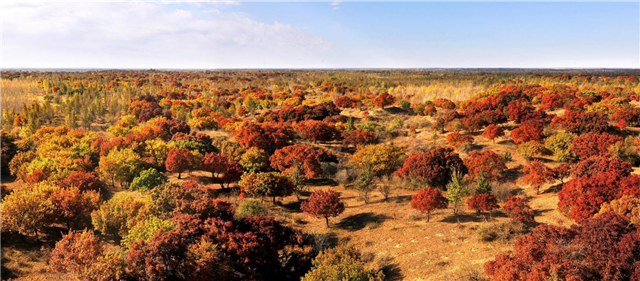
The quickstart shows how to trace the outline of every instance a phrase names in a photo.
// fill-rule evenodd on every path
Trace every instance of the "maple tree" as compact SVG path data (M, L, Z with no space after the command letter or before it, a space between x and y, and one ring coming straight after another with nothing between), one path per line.
M11 231L18 232L22 240L23 235L34 233L38 240L38 232L45 226L51 222L51 217L55 209L54 206L49 198L51 193L57 188L43 182L27 189L15 190L3 198L0 207L0 219L2 227L4 231Z
M634 170L631 164L627 162L613 157L593 156L586 159L580 161L571 166L571 176L575 178L580 177L591 176L595 176L600 173L611 172L618 175L623 176L628 176Z
M361 147L349 158L354 163L361 169L363 169L368 166L371 170L374 176L379 176L388 175L394 172L402 165L405 155L404 150L401 148L393 145L381 144L376 145L369 145Z
M619 142L623 141L622 137L617 136L606 133L586 133L575 138L572 143L570 150L572 152L579 156L582 160L592 156L605 156L609 155L609 148L613 145Z
M523 178L523 183L531 185L536 188L536 193L540 195L540 187L544 184L553 182L554 178L554 174L553 170L549 168L537 159L532 161L527 162L522 171L526 174Z
M443 209L447 208L448 204L448 200L441 194L440 190L428 187L427 187L412 196L411 204L411 208L418 210L422 212L426 212L427 216L427 223L430 219L430 215L432 211L439 209Z
M489 150L483 151L473 151L470 153L468 158L463 161L465 165L468 169L469 175L471 179L475 179L481 170L485 177L491 180L496 180L500 178L502 172L507 169L504 158L505 157L501 156L494 152Z
M510 196L502 207L505 213L513 220L519 223L529 223L534 222L535 211L531 208L529 204L529 200L525 198L516 196Z
M290 178L283 174L276 172L261 172L259 173L252 173L243 175L239 184L241 188L241 192L246 192L255 196L260 196L262 197L267 196L272 197L274 204L277 196L282 197L292 195L295 190L295 187Z
M354 130L346 131L342 133L343 140L342 145L346 148L352 145L357 148L363 145L375 144L377 140L376 133L371 131L355 129Z
M463 146L472 144L474 140L473 136L466 134L462 134L455 132L448 134L446 138L448 145L456 149L458 149L462 147Z
M544 224L535 228L532 233L524 235L516 241L513 254L502 254L485 264L485 272L494 280L546 280L554 278L561 280L634 280L638 277L637 264L639 259L636 253L640 248L640 238L637 234L637 227L619 215L609 212L569 228Z
M330 190L325 191L323 190L319 190L312 193L307 200L301 204L301 210L305 213L317 218L324 218L327 227L329 227L329 217L335 217L339 215L344 211L345 207L341 201L337 192Z
M104 252L104 246L100 243L100 239L90 230L81 232L70 232L62 237L56 244L50 255L49 266L53 271L62 272L69 272L79 279L89 279L88 273L95 262Z
M98 191L102 189L104 185L94 173L91 172L75 171L71 173L66 177L57 183L62 188L76 187L82 191L90 191L88 190Z
M291 138L291 132L288 127L263 124L264 125L250 124L241 128L237 136L238 142L245 148L255 147L263 150L269 153L273 153L277 149L288 145Z
M453 172L457 171L465 175L468 171L459 155L450 148L437 147L428 151L412 153L404 162L402 166L396 173L402 178L411 178L427 184L431 186L445 186L449 181Z
M287 146L276 151L269 159L271 163L271 167L284 173L291 173L295 168L298 165L305 176L309 178L316 178L322 175L322 170L321 163L326 162L337 162L336 156L320 148L317 149L309 145L303 144L294 144L296 145Z
M609 126L607 117L601 114L594 112L583 112L572 110L566 110L563 115L561 115L554 117L551 123L551 127L562 128L569 132L577 134L592 133L603 133L607 131Z
M310 140L314 142L325 142L333 140L337 136L339 136L338 132L335 127L331 124L322 121L310 120L306 120L297 124L295 127L299 134L305 139Z
M493 124L489 124L485 129L482 134L482 136L489 140L493 141L494 144L496 138L504 136L504 129L501 127Z
M182 178L181 177L181 173L192 167L193 163L193 156L189 150L182 148L174 148L169 151L165 164L167 171L175 173L178 173L178 179Z
M498 208L499 208L496 197L494 195L487 193L482 193L478 194L475 194L471 197L467 199L467 205L469 209L475 210L479 213L490 212Z
M67 228L71 229L72 225L81 227L90 224L90 216L91 212L97 209L101 202L100 194L98 192L93 190L83 191L76 187L70 187L68 188L60 188L53 191L49 197L50 200L55 210L56 218L58 222L66 224Z
M382 92L384 93L380 93L374 100L375 105L378 107L383 108L394 103L395 102L395 98L393 96L386 92Z
M510 137L516 144L520 144L531 141L541 141L544 137L544 132L543 134L544 127L541 122L529 120L521 123L519 127L510 132Z

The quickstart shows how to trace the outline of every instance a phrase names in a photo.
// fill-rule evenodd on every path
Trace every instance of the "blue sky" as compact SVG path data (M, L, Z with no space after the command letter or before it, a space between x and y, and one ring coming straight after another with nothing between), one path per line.
M44 3L10 4L3 6L2 67L177 68L370 68L481 67L586 68L592 67L627 68L640 68L640 2L347 2L267 2L195 3Z

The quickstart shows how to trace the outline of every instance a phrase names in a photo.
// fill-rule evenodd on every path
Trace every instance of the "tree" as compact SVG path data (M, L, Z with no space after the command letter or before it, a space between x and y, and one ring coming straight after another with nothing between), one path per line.
M618 199L613 200L609 202L602 204L599 213L601 215L608 212L613 212L623 217L631 223L636 224L640 223L640 198L632 196L625 195Z
M62 237L62 239L56 243L55 247L51 253L49 263L49 268L54 271L59 272L67 272L71 273L80 280L85 280L90 279L87 273L91 272L91 268L103 254L104 250L104 246L100 243L100 239L90 230L78 233L70 232Z
M61 188L53 191L49 198L55 210L56 218L59 222L66 224L68 230L70 230L72 225L79 226L81 227L90 224L90 216L91 212L97 209L101 203L100 194L96 191L91 190L87 191L82 191L76 187L71 187L67 188Z
M325 250L318 255L313 261L313 268L301 279L304 281L339 280L357 280L380 281L384 280L384 274L378 270L369 270L365 269L364 263L361 259L359 254L353 246L340 246L335 248Z
M537 194L540 194L540 187L544 184L553 182L554 178L554 174L553 170L547 167L541 162L538 160L534 160L526 163L525 167L523 168L523 172L527 174L523 177L523 181L525 184L529 184L536 188Z
M269 159L269 155L263 151L257 148L253 147L248 149L241 157L239 164L241 164L244 170L248 172L255 172L266 171L270 166Z
M453 209L454 215L457 215L459 208L460 204L465 197L469 195L469 191L463 181L463 177L461 173L455 170L452 174L451 182L446 186L447 190L446 196L449 202L453 205Z
M174 148L169 151L165 164L167 171L175 173L178 173L178 179L182 178L181 177L181 173L190 168L193 164L193 156L189 150L182 148Z
M562 128L569 132L577 134L592 133L603 133L607 131L609 126L607 117L598 113L592 112L583 112L572 110L566 110L563 115L559 115L553 118L550 126L556 128Z
M492 190L492 186L490 184L482 171L480 171L476 179L476 187L474 193L475 194L491 194Z
M134 178L130 186L130 190L137 190L143 192L155 188L155 187L168 182L168 178L164 174L159 172L153 168L149 168L149 169L142 171L138 177Z
M114 149L109 152L107 156L100 158L99 166L101 178L110 180L112 185L115 185L116 180L121 186L125 186L127 183L132 181L139 172L142 164L139 154L138 156L132 149Z
M564 162L571 160L575 155L570 151L571 145L573 141L577 136L574 134L566 132L562 132L556 134L549 137L545 140L545 147L553 153L554 160Z
M55 209L49 198L50 194L57 188L43 183L34 186L28 189L15 190L4 197L0 206L0 219L3 231L14 231L19 233L21 237L35 232L36 239L38 239L38 232L45 226L51 222L51 217Z
M342 145L346 148L352 145L357 148L363 145L368 145L376 143L376 133L371 131L355 129L354 130L346 131L342 133L343 141Z
M280 197L292 195L295 190L295 187L291 181L291 179L285 175L277 172L262 172L260 173L252 173L243 175L240 182L241 192L247 192L255 196L260 196L262 197L267 196L272 197L274 204L276 197L280 196Z
M609 148L613 145L619 142L623 141L623 138L618 136L607 134L609 133L587 133L582 135L581 135L574 139L571 146L570 151L578 155L581 159L585 159L592 156L605 156L609 155Z
M479 213L488 212L494 211L492 210L499 208L496 197L490 194L486 193L482 193L480 194L476 194L471 197L467 200L467 204L469 209L475 210Z
M470 179L475 179L481 170L484 176L491 180L496 180L500 177L502 172L507 169L504 158L492 151L488 150L484 151L473 151L469 153L469 157L464 161L465 166L468 167Z
M92 219L92 223L95 229L106 235L108 233L117 238L121 238L127 235L130 229L138 223L138 222L146 220L150 213L149 209L150 205L146 200L134 198L130 193L119 193L109 200L102 204L98 210L94 211L91 215Z
M510 196L507 201L502 208L507 215L513 220L517 222L522 224L534 222L534 210L530 207L528 199L521 197L514 196Z
M325 191L319 190L312 193L309 197L307 201L301 204L301 210L305 213L317 218L325 218L326 226L329 227L329 217L335 217L339 215L344 211L345 207L341 201L337 192L330 190Z
M469 145L473 143L474 139L471 135L466 134L462 134L455 132L448 134L446 138L448 145L456 149L458 149L462 147L462 146Z
M363 199L365 204L368 204L370 199L369 195L376 187L374 181L375 176L373 172L373 169L371 165L365 165L361 170L353 184L354 188L361 193Z
M494 145L495 144L495 140L496 138L504 136L504 130L502 127L492 124L491 124L487 126L482 134L482 136L489 140L493 141Z
M229 164L229 160L227 156L219 153L212 152L210 153L206 153L203 158L201 162L200 166L203 170L211 173L212 180L218 177L222 174L227 170L227 165Z
M525 160L530 161L534 156L541 155L544 151L545 148L543 144L537 141L530 141L517 145L516 150Z
M609 212L569 228L544 224L537 227L530 233L521 237L516 241L513 254L500 254L496 259L485 264L485 272L494 280L514 281L519 280L636 280L638 273L637 269L638 257L636 253L640 250L640 238L637 234L637 227L613 212Z
M563 214L579 222L587 219L591 217L599 211L602 204L613 200L618 197L618 187L621 183L621 176L610 173L600 173L592 177L582 177L573 179L563 185L562 189L558 194L559 201L558 208Z
M544 137L544 127L542 123L538 121L529 120L524 122L517 128L510 132L511 139L517 144L520 144L531 141L541 141Z
M431 186L439 186L444 187L450 179L453 171L457 171L465 175L468 171L459 155L450 148L437 147L428 151L412 153L405 161L402 167L397 171L398 177L413 179Z
M383 108L394 103L395 102L395 98L393 96L386 92L382 92L384 93L379 94L374 100L375 105L378 107Z
M277 149L288 145L291 138L291 131L287 126L277 125L279 126L266 124L260 125L254 124L250 124L241 128L237 136L238 142L245 148L255 147L263 150L268 153L272 153Z
M276 150L272 156L269 159L271 163L271 167L284 173L291 173L297 165L299 165L304 175L309 178L319 178L322 174L321 162L337 162L336 156L320 148L317 149L309 145L303 144L295 144Z
M335 127L327 123L322 121L310 120L306 120L299 123L295 126L299 134L305 139L310 140L314 142L320 141L321 142L325 142L333 140L336 136L340 136L339 135Z
M403 149L392 145L381 144L377 145L369 145L359 148L349 159L354 163L362 170L365 166L370 166L371 169L374 176L382 176L391 174L401 166L405 156Z
M95 191L99 191L103 188L103 184L95 174L91 172L75 171L76 172L71 172L68 176L61 180L58 184L61 188L65 188L76 187L81 191L88 191L92 190Z
M431 211L439 209L446 209L448 205L448 200L441 194L440 190L428 187L418 191L418 193L412 196L411 205L412 208L427 213L427 222L429 222L430 218Z
M595 176L601 173L612 173L621 176L627 176L631 174L633 170L633 166L629 163L613 157L594 156L580 161L572 166L571 171L571 176L575 178L582 177L591 176Z

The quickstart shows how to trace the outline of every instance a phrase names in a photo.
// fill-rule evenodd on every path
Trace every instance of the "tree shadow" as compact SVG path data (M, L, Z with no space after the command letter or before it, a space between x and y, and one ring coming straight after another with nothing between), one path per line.
M390 201L394 201L397 203L404 203L409 202L412 200L412 196L410 195L398 195L400 196L390 197L389 199Z
M553 211L553 209L537 209L539 210L535 210L535 216L539 216L545 213Z
M546 189L547 190L542 191L542 194L555 193L561 192L563 184L559 183L560 184L553 185Z
M282 204L282 207L288 211L290 213L302 213L301 206L302 201L296 200L295 201L289 202L286 204Z
M505 170L502 174L504 179L512 181L515 181L521 177L525 175L524 174L522 171L522 170L524 166L521 164L518 165L518 166Z
M440 219L441 222L452 223L459 223L476 222L480 222L484 221L482 217L482 216L474 214L469 214L465 213L465 214L452 215L448 216L441 220Z
M496 144L503 145L515 145L515 141L514 143L513 141L508 139L509 140L503 140L496 142Z
M355 231L360 230L366 227L376 228L383 222L389 218L388 216L379 214L375 214L372 212L367 212L354 215L344 218L338 223L334 226L344 230Z
M384 109L387 113L394 114L398 114L413 115L413 112L395 106L391 106Z
M307 179L305 182L306 185L311 186L338 186L338 183L334 180L326 178L321 178L319 179Z
M385 276L385 280L393 281L398 280L404 280L405 276L402 273L402 271L398 263L395 262L393 258L387 257L381 259L380 263L380 267L382 271Z

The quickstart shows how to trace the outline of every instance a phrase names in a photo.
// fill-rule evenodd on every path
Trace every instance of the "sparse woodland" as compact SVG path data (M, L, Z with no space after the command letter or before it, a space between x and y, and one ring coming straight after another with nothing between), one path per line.
M108 70L102 71L2 71L2 188L1 195L2 279L29 280L553 280L640 280L640 78L638 70L427 70L205 71Z

